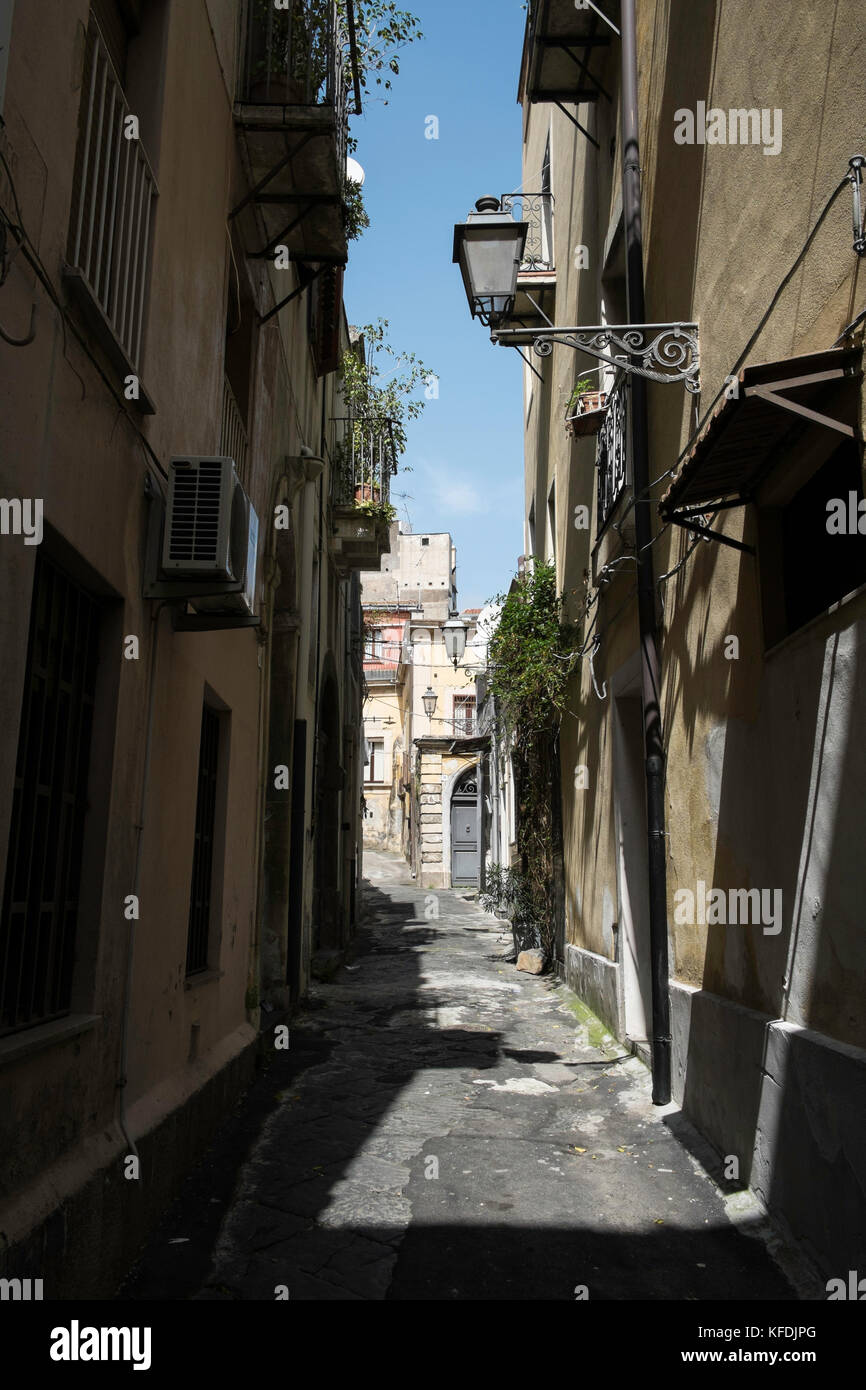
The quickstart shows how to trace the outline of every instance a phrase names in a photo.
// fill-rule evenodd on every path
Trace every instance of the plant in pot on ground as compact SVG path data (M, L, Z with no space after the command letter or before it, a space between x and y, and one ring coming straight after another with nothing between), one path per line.
M499 918L510 922L513 942L512 951L505 959L513 964L522 950L541 947L541 933L537 913L535 897L529 880L516 867L493 863L485 870L485 885L478 895L479 904L486 911L494 913Z

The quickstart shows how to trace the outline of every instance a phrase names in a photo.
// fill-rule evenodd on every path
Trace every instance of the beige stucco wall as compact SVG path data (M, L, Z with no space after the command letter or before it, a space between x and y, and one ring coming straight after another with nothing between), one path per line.
M391 684L368 682L368 695L364 707L365 722L364 731L366 739L381 739L383 746L383 783L366 782L364 786L365 809L363 827L365 846L399 852L402 847L404 801L399 787L403 776L403 755L406 747L405 706L405 682Z
M261 329L253 362L246 486L261 523L257 589L261 630L175 633L168 613L141 599L147 453L76 341L19 256L4 286L4 322L16 333L36 301L36 340L24 350L0 344L3 448L0 452L0 495L44 498L47 551L106 600L72 1009L95 1020L77 1036L29 1048L26 1032L16 1036L14 1059L0 1046L4 1091L0 1144L7 1157L2 1227L12 1242L50 1211L58 1193L80 1189L100 1165L116 1163L128 1147L116 1124L122 1011L129 931L123 899L132 892L146 723L150 643L158 632L152 759L145 808L125 1094L128 1133L139 1139L254 1044L259 1023L261 801L274 767L266 765L266 722L276 700L288 705L284 745L271 747L274 763L292 764L292 721L307 722L301 989L308 979L316 903L315 727L326 679L337 689L338 760L345 773L332 866L348 934L351 875L360 864L360 680L348 625L351 580L336 570L330 551L329 474L288 479L284 469L304 445L326 455L332 432L334 378L315 379L303 295ZM154 63L159 93L142 92L142 137L159 181L140 376L157 412L132 419L164 466L177 453L213 454L219 445L227 298L228 213L248 190L237 147L231 107L236 0L165 6L166 25ZM75 0L47 24L36 0L17 0L0 141L14 174L24 224L55 285L66 251L88 6ZM214 897L218 926L206 976L184 979L202 703L205 694L225 713L224 832L217 846ZM4 603L0 617L4 670L0 748L0 878L4 872L26 654L35 549L5 535L0 541ZM278 585L293 597L278 615L294 635L296 686L268 691L273 593ZM296 283L294 271L280 272L246 260L237 240L233 250L256 311L263 312ZM273 558L272 507L277 497L290 503L292 539L281 576ZM275 981L285 986L285 912L265 943ZM122 660L122 637L140 636L140 659ZM164 1163L183 1165L181 1151Z
M704 544L666 589L661 654L667 752L668 884L673 977L859 1045L866 1041L866 1013L854 997L862 992L856 818L862 814L862 758L850 711L862 700L860 643L866 604L862 596L798 633L770 655L763 653L758 562L716 544ZM697 319L700 323L703 393L696 409L706 410L862 139L852 36L864 33L862 8L847 0L830 17L820 6L799 6L796 24L783 7L742 3L692 9L663 3L638 6L647 317L654 321ZM613 961L623 908L617 870L614 695L631 687L637 636L632 562L624 561L600 601L596 630L603 636L594 671L606 698L596 697L584 658L562 730L567 940ZM559 111L544 104L527 108L523 185L529 189L551 128L559 324L599 322L601 256L617 212L621 149L608 153L617 111L602 101L577 113L602 146L596 152ZM621 549L608 535L596 547L594 441L567 441L561 419L571 384L592 360L558 347L543 363L544 385L527 373L526 509L536 500L536 554L545 559L544 518L550 483L557 481L557 576L571 606L580 602L585 569L593 579ZM850 235L850 194L845 190L748 358L752 363L827 348L860 307ZM785 925L778 937L743 928L720 931L673 925L674 892L699 880L725 887L773 886L784 890ZM782 108L784 141L775 157L756 147L675 145L673 112L700 100L719 107ZM658 478L673 465L695 426L695 403L679 385L649 386L651 471ZM686 534L670 526L653 548L657 576L673 567L689 548ZM755 539L753 511L726 512L716 523L734 538ZM578 501L589 506L592 532L575 531L571 521ZM601 78L618 95L618 48ZM589 269L576 271L573 252L580 243L589 249ZM724 638L739 636L739 660L724 659ZM587 789L575 790L574 771L581 763L589 769Z

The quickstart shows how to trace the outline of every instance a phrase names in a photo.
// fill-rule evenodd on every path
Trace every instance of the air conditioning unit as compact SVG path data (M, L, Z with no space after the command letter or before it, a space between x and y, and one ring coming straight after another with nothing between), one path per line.
M239 480L235 463L229 457L188 456L171 459L169 466L169 482L160 566L166 580L190 580L190 602L196 611L254 613L258 528L258 518ZM225 584L225 589L196 596L195 589L198 584Z

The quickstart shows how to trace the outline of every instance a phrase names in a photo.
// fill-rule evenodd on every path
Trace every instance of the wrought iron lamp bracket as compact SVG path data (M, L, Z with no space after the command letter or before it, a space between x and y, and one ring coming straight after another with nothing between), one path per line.
M698 323L584 326L542 329L531 334L533 351L541 357L549 356L557 343L587 354L626 372L664 383L682 382L691 394L700 394L700 360ZM519 346L515 339L528 337L525 329L494 329L491 336L494 341L507 345Z

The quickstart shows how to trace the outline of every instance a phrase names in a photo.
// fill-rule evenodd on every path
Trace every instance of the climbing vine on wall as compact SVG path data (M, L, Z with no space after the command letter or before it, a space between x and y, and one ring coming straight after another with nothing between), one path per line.
M535 564L533 571L517 579L508 594L499 596L500 619L489 648L489 686L510 739L517 797L517 844L520 869L535 905L534 919L521 945L538 946L550 960L555 955L556 921L554 886L555 828L553 791L558 785L558 730L566 704L568 680L576 662L578 645L574 628L563 620L563 596L557 592L555 566Z

